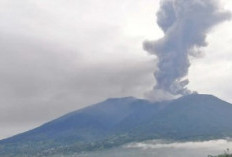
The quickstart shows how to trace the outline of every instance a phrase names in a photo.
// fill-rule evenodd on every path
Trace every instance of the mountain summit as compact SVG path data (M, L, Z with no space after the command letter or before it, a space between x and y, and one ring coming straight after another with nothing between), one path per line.
M146 100L130 97L109 99L105 101L68 114L32 130L0 141L0 156L7 157L18 155L16 156L43 156L62 153L62 154L108 148L130 142L154 139L189 140L200 140L230 137L232 136L232 104L223 101L211 95L191 94L175 100L155 103L150 102Z

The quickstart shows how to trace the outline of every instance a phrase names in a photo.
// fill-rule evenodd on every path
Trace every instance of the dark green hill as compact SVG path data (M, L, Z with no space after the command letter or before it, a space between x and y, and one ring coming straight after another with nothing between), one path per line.
M103 102L71 113L43 125L35 129L13 137L0 141L0 157L20 156L45 156L49 154L64 153L62 154L84 151L88 151L107 148L127 143L128 142L152 139L192 140L196 140L220 138L232 136L232 105L213 96L207 95L193 94L175 100L157 103L152 103L146 100L136 99L132 97L113 99L109 99Z

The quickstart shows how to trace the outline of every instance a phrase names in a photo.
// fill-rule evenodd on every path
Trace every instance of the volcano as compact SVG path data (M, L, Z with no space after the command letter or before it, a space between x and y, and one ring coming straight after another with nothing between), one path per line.
M182 140L205 140L232 137L232 104L226 102L212 95L196 94L192 94L173 100L153 103L147 100L133 98L133 97L107 99L106 101L72 112L32 130L26 132L0 141L0 157L21 156L47 156L57 154L66 154L105 149L132 142L155 139Z

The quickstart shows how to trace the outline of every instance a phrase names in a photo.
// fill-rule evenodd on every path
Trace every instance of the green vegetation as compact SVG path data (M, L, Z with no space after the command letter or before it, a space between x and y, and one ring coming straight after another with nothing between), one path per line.
M220 154L222 155L214 156L209 155L208 157L232 157L232 154Z
M218 155L216 156L208 155L208 157L232 157L232 153L231 155L230 151L228 147L224 152L224 154Z
M18 157L49 156L59 154L68 154L86 152L111 148L132 142L136 142L154 139L158 139L180 141L199 141L217 139L221 139L225 137L232 137L232 127L231 123L232 115L232 105L221 100L213 96L193 94L171 101L155 103L146 100L136 99L131 97L114 99L109 99L100 103L68 114L47 123L39 127L29 131L4 140L0 140L0 157L14 157Z

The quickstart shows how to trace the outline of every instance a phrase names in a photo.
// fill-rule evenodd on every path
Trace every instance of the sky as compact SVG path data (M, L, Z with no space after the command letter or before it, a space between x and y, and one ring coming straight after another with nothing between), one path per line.
M147 53L143 48L143 41L148 40L156 40L162 37L163 33L156 23L156 13L159 8L159 0L103 0L99 3L95 0L37 0L33 1L29 0L0 0L0 114L0 139L8 137L33 128L67 113L104 100L111 97L119 97L132 96L140 98L144 98L147 92L151 91L155 83L153 73L156 69L156 57ZM191 64L188 77L190 82L188 88L192 90L213 95L232 103L232 86L231 88L232 70L232 21L226 21L213 28L207 35L208 46L202 49L203 53L200 58L190 58ZM221 8L232 11L232 2L227 0L220 0Z

